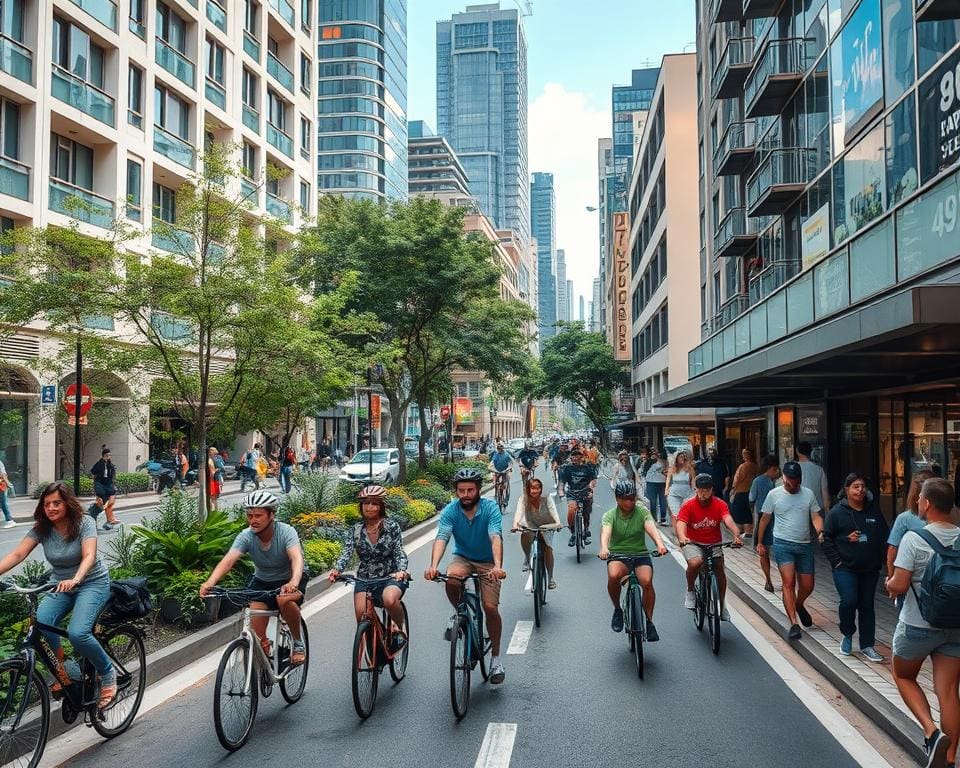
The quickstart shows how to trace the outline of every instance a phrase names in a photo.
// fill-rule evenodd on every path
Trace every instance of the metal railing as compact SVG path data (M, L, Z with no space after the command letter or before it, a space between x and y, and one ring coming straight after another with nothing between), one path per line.
M750 278L748 290L749 302L752 306L765 298L787 282L791 278L799 272L800 265L798 261L790 260L772 262L764 267L760 272Z
M748 65L752 62L754 49L754 38L750 37L732 38L728 39L723 49L712 77L711 84L712 95L716 96L731 67L736 66Z
M753 69L748 76L744 90L745 111L749 113L758 97L771 77L790 74L800 76L806 70L806 44L803 38L769 38L764 44L759 53Z
M714 154L714 168L719 167L722 159L728 154L734 151L751 149L755 147L756 139L756 129L755 122L751 120L742 122L733 122L727 126Z
M790 147L774 149L769 151L747 182L747 207L751 210L772 187L787 185L805 185L812 177L816 160L816 151L809 148Z

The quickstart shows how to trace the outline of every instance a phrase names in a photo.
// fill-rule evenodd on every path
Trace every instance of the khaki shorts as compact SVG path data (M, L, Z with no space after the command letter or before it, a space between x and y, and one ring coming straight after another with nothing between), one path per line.
M683 546L681 551L687 562L697 559L703 559L705 556L705 551L696 545L687 543ZM714 549L714 561L723 559L723 549Z
M480 580L481 601L498 607L500 600L501 580L492 581L484 576L495 567L493 563L470 561L458 555L454 555L447 569L448 575L465 575L475 571L483 576Z

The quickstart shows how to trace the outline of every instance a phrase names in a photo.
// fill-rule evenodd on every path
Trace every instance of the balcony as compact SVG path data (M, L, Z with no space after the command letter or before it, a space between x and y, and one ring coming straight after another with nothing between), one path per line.
M775 115L781 112L788 99L800 84L806 67L805 41L801 38L767 39L757 57L756 63L746 80L744 91L745 117L751 117Z
M800 271L800 264L796 261L776 261L767 265L758 273L750 278L748 292L750 306L756 304L771 294Z
M816 155L815 150L804 148L781 148L771 150L747 181L747 214L752 217L768 216L781 214L804 190L813 173Z
M98 88L54 64L51 79L51 93L57 99L74 107L107 125L114 128L115 122L115 100Z
M290 223L291 219L291 211L289 203L268 191L266 195L266 209L268 213L285 223Z
M205 91L206 99L218 107L222 110L226 111L226 92L222 85L206 77L205 82Z
M730 123L726 129L714 154L714 171L716 176L738 175L743 173L749 166L754 156L756 148L756 140L755 123L751 121Z
M712 0L710 7L710 17L713 23L717 23L733 21L740 21L743 17L743 0Z
M240 182L240 190L242 198L244 201L255 207L259 207L259 198L257 185L252 181L244 177L241 177Z
M291 70L284 66L274 54L267 52L267 72L283 87L292 94L294 93L294 76Z
M738 97L743 90L744 84L753 64L754 38L730 38L725 45L720 57L719 62L713 75L711 87L714 99Z
M51 179L49 183L49 209L89 224L109 230L114 224L114 205L112 201L90 191L58 179Z
M242 110L242 120L244 125L255 133L260 134L260 116L258 111L244 103Z
M176 163L191 170L195 169L196 154L194 147L160 126L154 125L154 150Z
M291 137L268 121L266 135L268 143L291 159L293 159L293 142Z
M206 17L214 26L227 34L227 12L218 3L213 0L207 0L206 5Z
M155 60L157 64L192 89L195 85L195 65L181 53L171 46L164 40L156 38Z
M30 176L30 168L16 160L0 156L0 192L25 201L29 200Z
M244 30L243 37L243 48L246 54L259 63L260 59L260 43L248 32Z
M295 27L295 12L293 6L285 0L270 0L269 4L272 9L277 12L284 21L291 27Z
M916 5L916 19L918 23L922 21L943 20L953 20L960 19L960 0L917 0Z
M720 330L731 323L749 308L748 296L745 292L741 292L729 297L721 306L718 312L714 315L713 324L715 330Z
M772 18L776 13L783 0L743 0L743 18L748 19Z
M162 228L152 233L152 246L171 253L192 254L194 250L194 241L192 236L188 232L174 228L169 223L161 222Z
M754 248L758 238L757 232L751 231L745 209L741 206L730 210L720 222L718 229L714 237L714 250L716 258L725 257L739 257L744 255Z
M32 85L32 52L20 43L5 35L0 35L0 69L23 82Z
M117 5L110 0L73 0L73 3L79 7L92 17L101 23L112 31L117 32Z

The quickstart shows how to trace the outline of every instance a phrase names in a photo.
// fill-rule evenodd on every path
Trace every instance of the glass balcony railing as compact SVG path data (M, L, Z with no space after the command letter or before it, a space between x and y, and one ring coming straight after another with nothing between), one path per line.
M0 69L27 84L32 84L33 65L32 52L20 43L5 35L0 35Z
M728 125L718 145L714 155L714 169L717 175L728 175L742 172L749 164L754 152L756 143L756 133L754 120L744 122L735 122Z
M165 70L176 77L192 89L195 85L195 65L181 53L171 46L164 40L156 38L155 61Z
M291 70L284 66L274 54L267 52L267 72L291 94L294 92L294 76Z
M295 12L293 6L285 0L270 0L269 4L280 16L285 21L292 27L295 25Z
M108 28L112 31L117 32L117 5L110 0L73 0L74 4L81 8L88 14Z
M799 261L777 261L767 265L758 273L750 278L748 292L750 305L753 306L771 294L799 272Z
M160 126L154 125L154 150L168 158L174 162L191 170L195 169L196 155L194 147Z
M128 24L129 30L144 41L146 37L146 26L141 22L133 18L130 18Z
M112 228L114 221L114 205L112 201L90 191L58 179L51 179L49 183L49 209L58 212L84 222L106 229Z
M258 192L257 185L252 181L244 177L241 177L240 184L240 189L243 200L255 207L259 207Z
M727 299L721 306L719 311L713 318L714 328L721 329L730 324L748 309L749 305L747 293L743 292L734 295Z
M293 142L291 137L268 121L267 124L267 139L268 143L290 158L293 159Z
M746 79L744 90L744 107L746 116L770 115L779 113L784 101L792 95L806 68L806 42L801 38L773 38L767 40L757 57L756 63Z
M0 156L0 192L25 201L29 200L30 182L30 168L16 160Z
M774 215L782 212L784 208L794 201L814 174L816 166L816 153L813 149L792 147L794 148L780 148L769 151L747 182L747 208L750 216Z
M743 38L732 38L727 40L712 78L712 92L715 98L726 98L737 95L741 92L753 60L754 40L751 36Z
M227 34L227 12L218 3L213 0L207 0L206 5L206 15L208 20L217 28Z
M222 85L206 77L205 84L205 93L207 100L217 106L222 110L226 110L226 92Z
M276 195L268 192L266 196L266 209L269 214L286 223L291 222L291 211L290 204Z
M258 134L260 133L260 116L258 111L244 103L242 110L242 120L244 125L251 130Z
M739 256L746 252L757 239L757 233L753 230L743 207L737 207L730 210L720 222L714 238L714 248L717 256Z
M243 50L253 59L259 63L260 59L260 43L248 32L244 30L243 39Z
M52 72L51 92L55 98L76 108L113 128L115 124L115 100L98 88L54 64Z
M191 235L187 232L175 228L162 222L160 227L152 233L151 243L155 247L172 253L189 254L194 252L194 241Z

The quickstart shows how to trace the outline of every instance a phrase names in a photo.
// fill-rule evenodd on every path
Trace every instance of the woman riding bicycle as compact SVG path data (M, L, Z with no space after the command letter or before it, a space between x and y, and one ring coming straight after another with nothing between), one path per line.
M56 590L41 601L37 613L37 622L56 627L69 612L71 616L67 629L70 643L77 652L90 661L97 671L100 683L99 708L103 709L111 703L117 692L116 670L94 634L96 619L110 597L110 581L107 568L97 554L97 530L93 518L85 514L71 490L62 483L53 483L44 488L34 514L34 525L16 548L0 561L0 575L21 564L38 544L42 546L45 557L52 567L52 575L58 582ZM64 651L57 634L42 632L60 662L64 662ZM54 682L53 691L58 693L61 685Z
M359 504L362 520L350 527L341 555L328 577L332 583L347 566L355 551L359 559L354 597L355 611L357 622L361 621L366 611L366 594L371 591L375 605L384 607L397 627L404 630L405 618L401 599L408 586L408 559L403 547L401 528L397 522L387 517L386 502L386 490L377 484L360 489ZM397 651L404 640L401 633L393 633ZM365 580L390 579L368 588Z
M554 571L554 554L553 545L554 529L559 529L561 525L553 496L543 496L543 483L538 479L532 478L525 484L525 492L518 501L516 511L511 529L516 532L521 526L525 528L543 528L541 534L544 545L544 561L548 575L548 589L555 589L557 584L553 577ZM524 554L524 562L523 571L530 571L530 551L535 534L524 530L521 536L521 544Z

